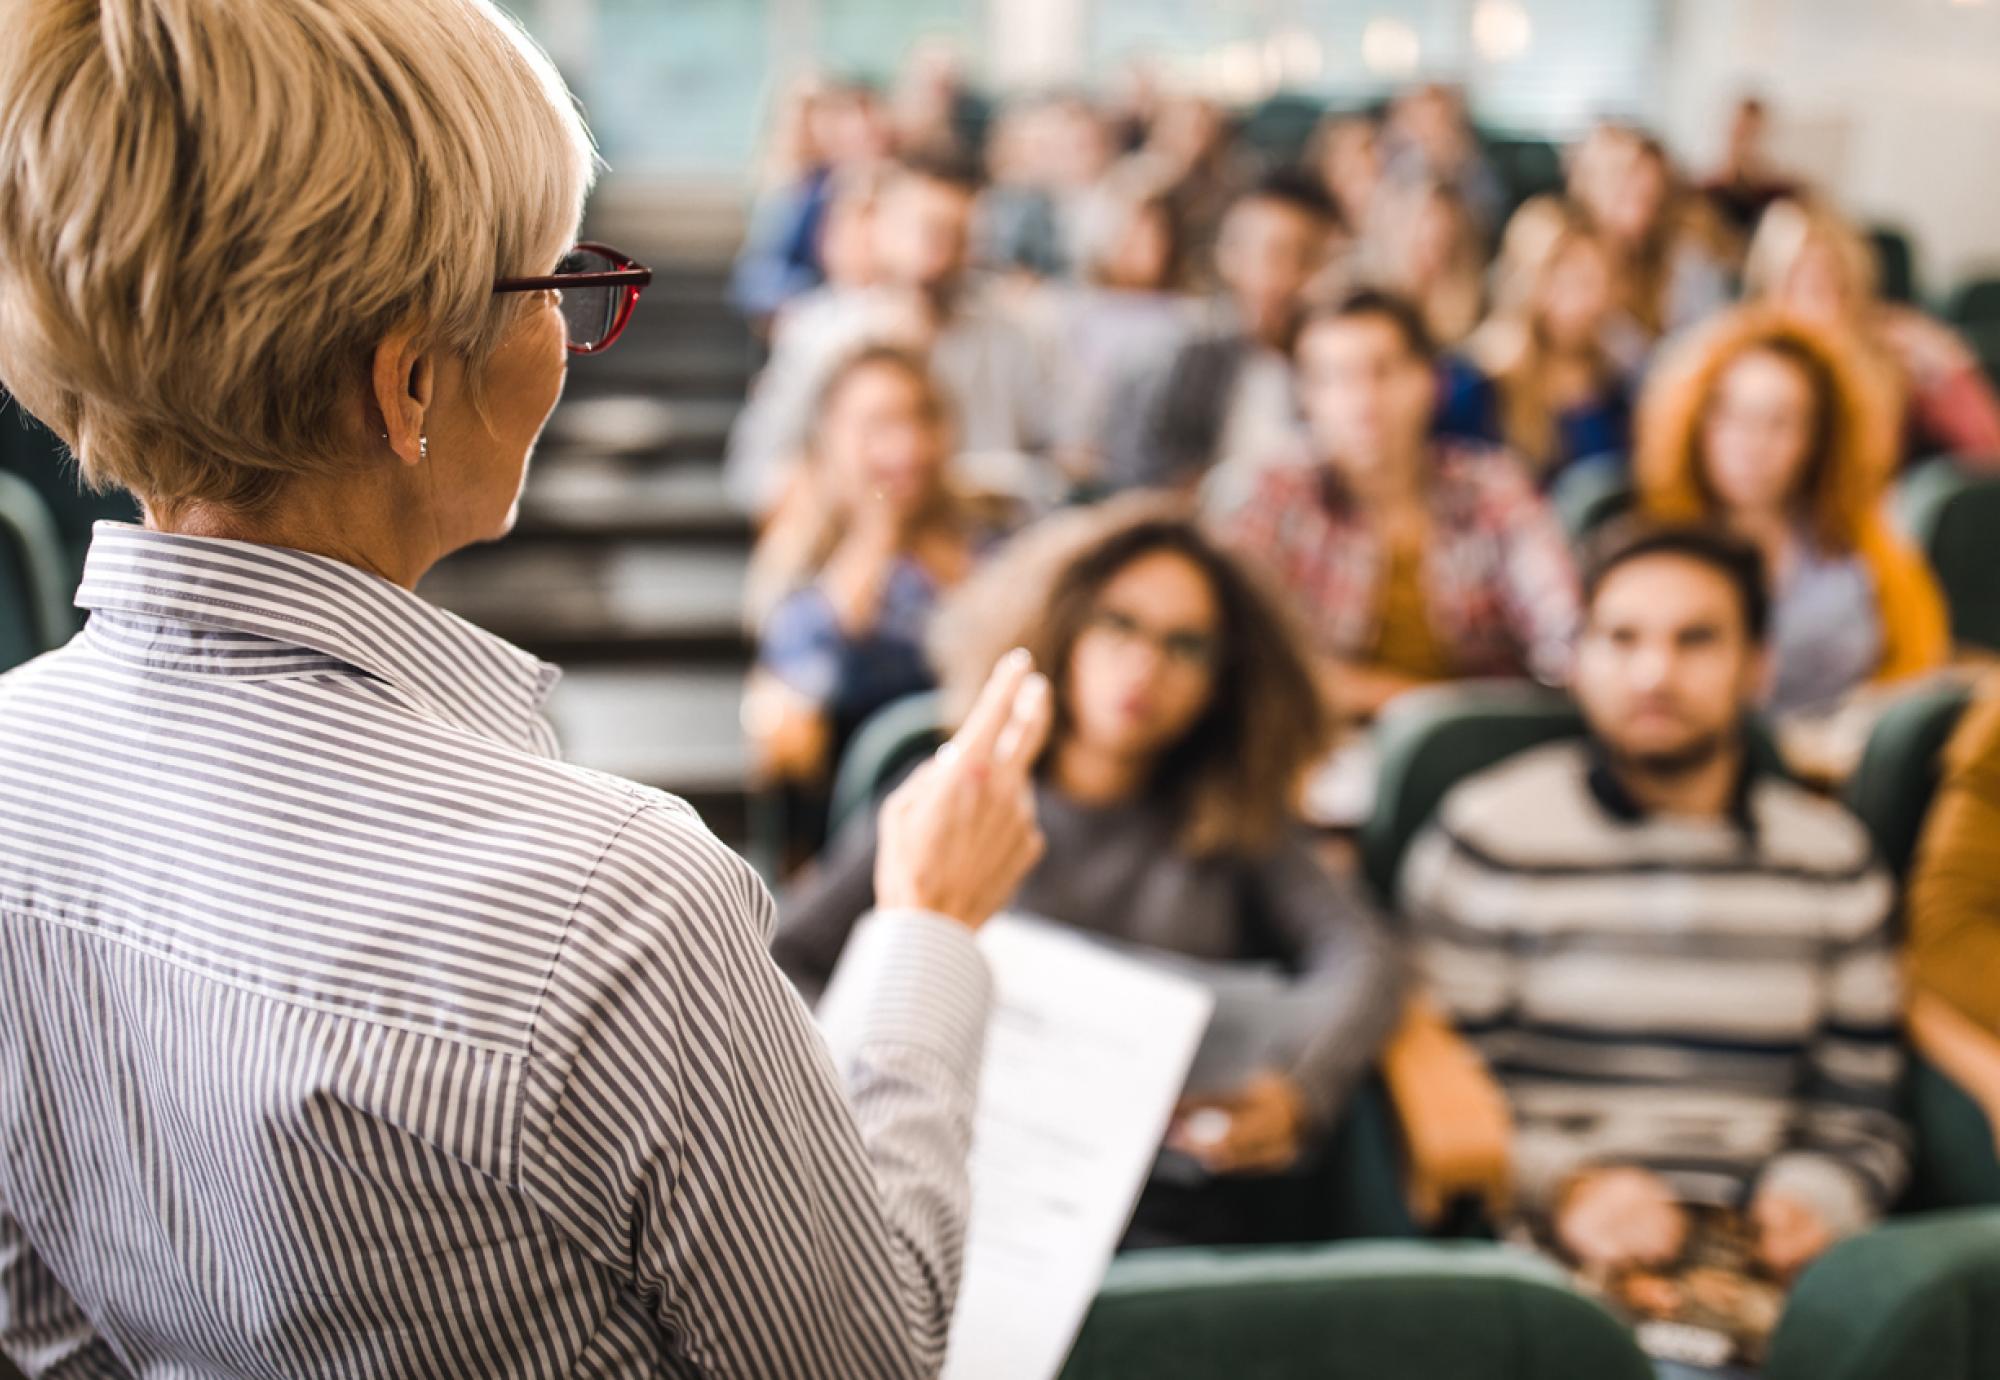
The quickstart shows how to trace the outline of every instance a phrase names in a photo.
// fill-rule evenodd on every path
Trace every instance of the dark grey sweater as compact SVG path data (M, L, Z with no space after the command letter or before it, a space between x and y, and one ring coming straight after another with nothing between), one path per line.
M1357 888L1332 876L1314 857L1308 835L1298 830L1267 857L1191 857L1178 845L1178 823L1164 807L1145 803L1099 809L1085 808L1043 784L1036 797L1048 849L1009 907L1109 938L1209 962L1275 964L1319 992L1324 1017L1297 1052L1290 1071L1322 1127L1336 1118L1354 1085L1372 1064L1398 1012L1400 989L1398 965L1384 928ZM872 815L839 838L827 858L786 897L773 947L778 963L809 998L816 998L830 976L850 931L871 906L876 836Z

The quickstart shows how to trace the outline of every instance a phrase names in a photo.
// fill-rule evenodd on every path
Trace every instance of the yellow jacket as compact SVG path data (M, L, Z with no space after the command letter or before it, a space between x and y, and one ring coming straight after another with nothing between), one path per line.
M2000 695L1989 695L1974 703L1946 751L1943 780L1922 835L1907 894L1909 964L1913 988L1935 994L1990 1031L2000 1031L2000 846Z
M1924 555L1880 517L1867 525L1855 547L1858 555L1869 568L1877 593L1884 639L1883 657L1875 678L1878 683L1898 680L1933 670L1944 664L1951 652L1950 622L1944 595Z

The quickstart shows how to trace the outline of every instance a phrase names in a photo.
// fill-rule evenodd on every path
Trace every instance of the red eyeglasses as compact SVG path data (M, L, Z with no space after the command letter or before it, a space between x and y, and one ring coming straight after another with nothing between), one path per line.
M652 271L621 252L601 244L580 242L564 257L553 275L500 279L493 284L495 293L559 290L567 334L567 349L576 354L595 354L608 348L625 329L642 289L652 281Z

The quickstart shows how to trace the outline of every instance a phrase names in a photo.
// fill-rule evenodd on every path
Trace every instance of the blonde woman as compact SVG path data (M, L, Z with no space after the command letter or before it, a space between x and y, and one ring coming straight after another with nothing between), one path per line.
M767 777L808 783L821 779L855 728L878 708L932 685L922 648L939 598L969 573L977 550L990 540L982 515L951 480L952 430L949 405L922 356L898 346L866 346L837 367L822 390L803 475L758 544L750 572L748 606L759 641L758 667L746 699L745 721Z
M1572 192L1607 240L1614 257L1618 297L1630 338L1620 357L1628 367L1638 368L1653 343L1703 320L1726 306L1730 298L1729 277L1721 247L1722 230L1707 202L1687 188L1664 146L1654 137L1628 127L1607 124L1592 133L1572 166Z
M1446 371L1451 394L1445 402L1440 429L1499 440L1527 462L1545 486L1570 465L1585 460L1624 466L1630 442L1631 398L1627 378L1606 345L1616 311L1612 250L1577 207L1561 201L1542 199L1525 205L1510 222L1495 269L1496 310L1466 344L1467 365Z
M542 706L557 672L412 593L442 555L508 530L529 453L576 354L609 346L649 275L615 252L572 248L593 161L588 138L549 61L486 0L348 0L226 5L179 0L0 0L0 381L71 446L88 481L136 494L146 525L98 527L79 598L92 618L72 643L0 679L0 1350L33 1374L466 1376L934 1375L954 1303L967 1198L964 1163L989 981L969 932L1011 892L1039 849L1026 775L1048 718L1047 686L1011 659L957 747L886 808L878 914L858 932L845 1023L825 1042L764 950L769 895L681 801L561 763Z
M1853 225L1828 205L1792 200L1777 203L1765 213L1750 248L1745 271L1745 293L1847 334L1896 396L1902 460L1915 459L1943 452L1990 467L2000 465L2000 399L1971 349L1950 327L1915 308L1882 301L1878 291L1878 269L1874 252Z
M1449 183L1429 179L1385 186L1377 196L1378 207L1357 251L1356 276L1361 283L1405 297L1418 307L1429 336L1439 348L1448 349L1462 343L1480 321L1485 305L1485 257L1476 223L1462 195Z

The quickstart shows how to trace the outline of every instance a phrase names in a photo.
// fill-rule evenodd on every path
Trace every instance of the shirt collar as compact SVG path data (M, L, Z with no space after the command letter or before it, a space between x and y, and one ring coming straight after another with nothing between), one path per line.
M163 533L123 523L98 522L75 603L86 610L151 619L189 628L252 635L285 647L313 650L399 689L438 718L496 741L519 743L529 738L560 670L382 578L336 560L302 551L238 541Z
M1586 737L1588 767L1587 784L1592 796L1606 813L1622 823L1639 824L1650 818L1649 812L1629 791L1617 773L1608 750L1599 738L1591 734ZM1746 740L1727 815L1729 823L1745 836L1755 836L1756 828L1752 804L1755 785L1764 770L1753 742Z

